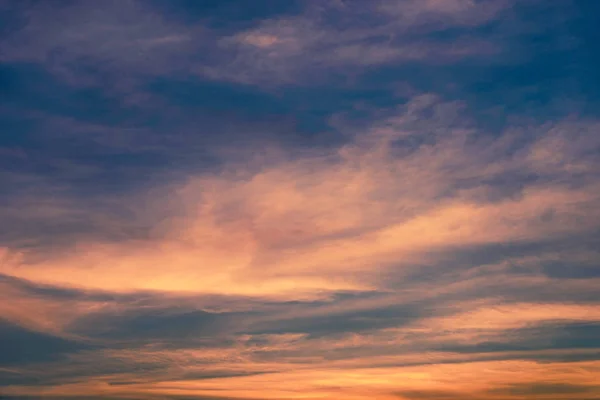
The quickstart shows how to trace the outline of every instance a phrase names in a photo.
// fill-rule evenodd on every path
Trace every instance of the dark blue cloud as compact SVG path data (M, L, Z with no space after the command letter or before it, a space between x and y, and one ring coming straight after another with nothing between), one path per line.
M517 129L580 116L595 118L600 110L600 54L597 49L599 3L554 1L488 2L508 6L491 15L442 16L438 10L399 14L381 12L380 2L350 1L331 2L262 0L86 1L0 1L0 246L28 250L30 259L49 258L79 243L123 242L151 237L171 208L146 217L141 193L182 182L192 174L217 171L228 161L220 150L233 148L241 160L265 149L263 143L280 143L293 158L307 150L318 152L344 143L420 93L432 93L465 105L464 110L435 110L433 106L414 115L417 121L403 127L421 133L419 145L426 145L431 132L473 128L476 140L492 140ZM31 330L0 319L0 366L12 369L0 374L0 386L53 384L91 380L110 375L109 385L123 387L140 382L232 378L278 371L276 367L244 371L227 367L210 369L214 360L193 360L196 370L173 373L172 360L144 352L172 352L243 346L251 362L298 362L312 355L328 362L408 352L403 346L373 343L359 347L309 351L308 347L356 334L368 336L384 329L406 327L426 317L452 316L454 304L497 299L499 303L598 304L597 290L582 283L600 277L598 231L532 240L520 238L499 243L445 250L427 249L431 259L418 264L379 270L379 291L333 293L324 301L279 301L231 296L174 296L155 292L112 293L39 284L0 274L0 303L3 289L35 301L91 307L63 329L87 339L83 342ZM600 360L600 324L556 322L507 331L504 338L475 344L439 339L434 332L416 339L413 352L434 350L459 353L463 359L439 363L522 358L540 363ZM458 182L439 198L458 198L465 190L490 189L478 200L485 205L522 197L527 188L549 184L540 172L514 170ZM568 383L532 383L525 385L509 385L470 395L444 391L401 391L397 396L412 399L480 399L492 394L505 397L595 395L599 388ZM406 288L423 294L428 300L354 309L355 304L390 304L389 298ZM487 278L486 284L440 293L430 289L474 278ZM273 345L284 334L300 334L301 348ZM513 285L478 267L503 264L502 278L523 278ZM559 184L574 187L590 183L569 171ZM426 365L430 360L388 361L395 366ZM198 304L222 305L223 310L252 310L215 312L189 305ZM125 360L96 349L140 355ZM262 41L245 42L249 33L263 35ZM530 143L540 138L534 132L520 140ZM505 153L507 159L523 147L516 146ZM594 146L582 155L593 160ZM553 210L539 219L555 219ZM194 396L203 400L227 398Z
M190 339L194 339L226 337L235 333L235 321L244 315L237 313L214 313L196 310L165 309L155 308L144 312L136 309L115 314L107 313L89 314L75 321L70 328L74 332L96 339L105 340L122 340L134 342L149 340L155 340L176 341L185 345Z
M600 350L600 324L594 323L558 323L552 324L548 323L536 327L511 330L506 334L502 340L492 341L485 341L474 345L464 344L457 345L447 344L436 345L439 350L467 353L503 352L512 351L532 351L544 349L551 350ZM587 355L570 354L562 355L557 354L548 357L553 360L572 361L589 359ZM598 354L592 353L591 357L595 358Z
M69 354L75 353L81 350L91 348L84 343L72 341L44 333L32 331L5 321L0 320L0 365L5 366L22 366L33 363L57 361Z
M404 304L370 309L362 311L351 311L319 316L282 318L276 321L268 323L261 323L255 328L250 329L247 333L258 334L305 333L311 338L332 337L346 333L364 333L392 327L400 327L421 318L434 314L429 304L415 304ZM304 308L309 309L310 305L308 303Z
M459 398L466 400L484 400L484 395L480 396L458 392L449 391L427 390L403 390L405 391L394 392L394 394L397 394L399 399L418 400L454 400Z
M508 13L509 17L470 30L475 37L489 37L502 46L502 52L485 58L460 60L451 64L426 64L415 62L370 69L360 81L363 85L375 87L384 84L408 85L412 91L441 93L448 98L456 98L468 103L478 121L489 129L497 130L513 123L520 118L528 120L541 119L546 121L557 120L572 113L595 116L600 105L600 83L599 79L600 59L593 49L596 32L594 15L598 13L598 5L593 2L516 2ZM453 40L456 36L446 30L439 32L446 40Z
M258 0L251 3L243 0L205 0L201 1L187 0L178 0L167 2L155 0L149 2L156 9L169 18L173 18L188 24L206 23L213 28L221 30L238 30L248 26L261 19L272 18L283 15L296 14L302 10L302 1L292 0L283 2L276 0Z
M596 278L600 277L600 260L596 263L592 262L593 263L580 266L575 262L564 260L566 261L552 261L542 262L541 264L543 272L548 276L552 278L563 279L583 279Z
M85 57L76 58L71 68L99 79L99 84L92 87L79 87L54 74L45 61L17 62L9 59L0 65L0 88L4 93L4 110L0 110L0 145L29 155L28 161L10 159L5 168L35 174L48 179L66 179L65 173L47 162L62 160L72 165L93 168L95 172L68 183L76 187L126 188L136 181L168 169L193 169L193 160L204 159L204 164L215 165L207 149L226 140L243 146L261 137L267 126L280 126L275 135L297 146L309 137L332 131L327 122L331 114L341 112L365 116L356 106L371 108L392 107L402 101L397 88L408 82L414 92L431 91L467 101L483 124L500 127L519 114L547 119L558 118L573 111L572 104L591 106L599 90L596 73L598 63L591 46L592 5L573 5L553 3L549 5L517 6L510 12L509 22L493 21L482 27L469 28L473 33L509 41L503 53L484 62L465 60L447 65L424 64L417 61L380 68L375 66L362 75L337 81L335 77L309 90L298 86L266 92L259 88L245 88L228 84L208 83L205 78L186 72L187 80L181 80L182 73L142 76L143 70L123 72L116 63L89 63ZM300 12L293 3L283 6L280 2L260 1L250 7L244 2L182 2L167 5L160 2L150 8L167 16L186 16L196 23L207 18L231 22L239 18L251 21ZM82 124L96 124L104 131L104 143L117 142L109 133L122 139L133 131L139 132L125 147L117 150L89 137ZM135 75L136 84L115 91L111 89L113 76ZM74 119L72 124L53 128L52 120L57 117ZM124 103L132 95L145 99L138 103ZM233 133L249 125L257 126L237 135ZM453 33L444 29L444 41L453 38ZM532 31L519 29L526 25L541 27ZM180 145L173 145L174 135ZM155 144L153 149L147 149L149 143ZM181 52L196 51L183 48ZM115 70L107 74L106 68Z
M96 302L136 301L140 302L149 297L149 295L139 294L123 294L121 295L113 293L61 287L49 285L44 285L13 277L0 274L0 284L17 290L23 293L28 297L39 298L45 300L72 301L98 301Z
M574 395L590 393L588 394L600 393L600 386L586 385L581 385L565 383L530 383L526 384L517 384L504 388L493 389L489 391L491 393L508 395L529 396L560 395L570 394Z

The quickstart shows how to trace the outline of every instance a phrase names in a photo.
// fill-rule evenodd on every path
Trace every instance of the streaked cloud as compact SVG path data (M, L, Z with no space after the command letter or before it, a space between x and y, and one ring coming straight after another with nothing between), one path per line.
M569 125L553 127L512 156L495 155L499 147L509 146L504 137L496 141L459 125L445 132L428 132L422 130L439 128L447 117L442 114L449 105L437 103L422 105L423 98L418 98L402 111L357 137L356 141L327 154L317 154L294 160L265 161L254 169L235 165L222 174L193 177L176 192L163 194L164 199L179 199L186 211L180 217L164 221L154 234L154 239L113 244L79 243L69 254L54 261L2 270L8 274L54 284L67 284L105 290L169 290L250 295L259 293L290 296L331 291L375 289L378 285L376 276L392 266L402 271L418 260L421 254L451 248L507 242L533 241L589 232L598 227L596 183L574 188L554 178L565 169L580 169L584 179L594 178L595 162L579 156L579 146L597 147L594 137L579 138L570 145L565 136ZM517 174L537 174L539 182L490 197L497 188L485 182ZM415 121L426 110L443 115L421 127ZM555 158L544 158L544 172L539 170L540 156L550 145ZM594 127L583 127L584 133L575 132L578 137L594 131Z
M0 6L0 21L10 21L0 41L0 86L8 101L0 106L0 319L0 394L9 399L340 399L588 400L600 395L597 377L600 370L600 250L600 122L594 112L594 76L584 74L595 63L577 52L585 48L587 16L577 6L515 1L434 0L289 2L285 7L257 0L253 9L235 2L145 2L131 1L94 4L78 1L49 6L37 2Z
M309 6L304 15L291 17L286 16L264 21L256 27L223 40L223 45L230 49L236 42L247 45L238 49L227 69L205 69L209 76L219 79L229 79L247 83L258 81L264 83L280 80L285 83L292 83L307 74L315 74L318 70L344 67L349 68L420 62L430 63L451 62L460 58L490 56L501 52L500 42L494 38L485 39L475 38L466 30L455 35L450 45L446 41L433 39L426 34L456 27L463 29L483 25L500 15L502 10L509 6L509 2L430 1L376 1L366 5L359 2L317 2L313 7Z
M295 16L284 15L259 21L254 27L229 34L201 23L191 26L166 17L150 4L129 0L122 2L106 2L101 6L90 6L84 3L74 3L51 7L41 4L27 8L22 29L11 30L2 44L2 59L6 62L33 62L42 64L63 79L74 85L93 86L111 84L113 90L129 92L141 76L159 76L165 74L198 74L205 78L254 84L277 83L287 84L306 80L306 74L313 74L319 70L343 67L360 67L411 62L448 62L466 57L491 55L502 51L496 38L485 39L473 37L468 29L482 25L499 16L511 4L506 1L476 3L471 1L376 1L367 5L357 2L307 2L303 13ZM467 29L453 39L451 44L426 36L431 32L441 31L453 27Z
M90 374L89 383L43 389L14 389L14 393L77 395L90 390L112 396L140 393L163 395L208 395L216 389L233 398L294 398L295 393L311 393L315 399L347 394L364 399L375 385L382 400L403 392L409 397L433 387L448 390L442 377L449 372L430 363L463 368L466 375L481 371L481 363L508 373L521 361L530 369L543 354L529 348L528 339L543 329L558 340L557 326L600 323L598 303L561 303L561 293L570 296L594 290L597 277L574 285L548 275L538 268L545 258L555 260L556 252L536 253L470 267L461 265L461 252L498 245L511 246L550 242L593 234L599 227L595 126L595 121L563 121L552 125L512 129L498 136L477 130L456 104L428 95L418 97L360 132L348 126L353 139L340 147L292 156L287 149L267 149L252 160L229 161L222 170L193 176L177 187L158 188L164 209L179 210L154 227L147 238L108 242L86 239L45 257L25 251L5 249L1 272L7 277L3 284L20 305L2 307L2 317L10 323L103 348L72 355L78 368L115 359L133 365L152 363L156 371L143 376ZM91 295L59 299L52 291L32 296L16 279ZM510 298L526 288L559 286L558 291L520 302ZM481 382L478 391L494 390L519 384L511 379ZM583 358L593 349L576 349L582 330L571 343ZM540 376L553 373L551 365L546 364ZM111 385L113 378L136 383ZM519 331L518 344L506 333ZM525 272L515 272L514 264L525 266ZM467 389L456 386L453 397ZM539 348L552 352L551 342ZM538 378L529 377L519 380L524 384ZM270 388L250 392L247 387Z

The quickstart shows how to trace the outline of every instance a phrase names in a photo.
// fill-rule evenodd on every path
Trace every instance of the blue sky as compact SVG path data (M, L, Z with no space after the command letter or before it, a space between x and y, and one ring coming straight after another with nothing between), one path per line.
M600 216L600 53L597 49L599 3L591 0L194 0L0 1L0 301L0 392L16 398L73 398L206 399L529 399L589 399L600 394L593 377L600 368L599 248Z

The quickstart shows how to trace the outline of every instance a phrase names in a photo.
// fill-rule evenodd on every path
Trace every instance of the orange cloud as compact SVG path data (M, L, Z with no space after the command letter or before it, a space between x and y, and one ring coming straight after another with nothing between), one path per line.
M600 311L594 301L565 303L531 300L501 301L497 293L541 288L559 294L592 293L598 279L562 281L541 274L540 263L552 259L591 263L596 254L555 252L534 257L510 257L445 274L459 252L490 245L525 244L582 237L600 228L600 184L596 174L597 159L588 156L585 148L596 145L593 128L565 123L531 133L515 131L494 139L462 127L447 128L446 118L456 119L456 104L441 104L434 96L421 96L394 115L360 133L347 144L336 149L288 157L283 150L275 156L267 151L261 161L232 161L220 172L194 175L182 185L159 188L138 204L153 204L138 215L168 214L145 239L110 242L87 238L50 254L36 254L16 249L2 249L0 268L2 297L11 300L0 302L0 318L31 330L107 345L107 349L84 351L68 357L72 366L58 372L69 375L71 368L94 365L156 365L157 373L96 372L81 382L34 387L8 386L6 394L77 396L92 393L112 397L187 395L218 395L248 399L408 399L410 392L436 391L488 399L503 398L495 389L534 382L593 385L599 362L563 364L527 361L528 357L563 354L545 347L535 351L503 352L511 361L483 351L466 354L436 349L446 344L476 344L501 339L508 331L551 323L599 323ZM223 333L224 343L194 347L203 335L191 328L191 340L167 350L160 341L133 344L131 349L110 348L112 338L86 338L73 327L86 316L116 315L134 320L144 311L165 314L189 311L260 311L237 319L248 332ZM9 279L26 279L33 285L49 285L83 291L127 295L142 292L153 299L143 306L127 302L54 298L22 289ZM250 331L282 321L307 320L313 324L354 313L364 329L345 329L315 338L306 331ZM443 299L407 322L369 328L368 311L439 299ZM333 299L341 292L377 292L379 296ZM232 304L216 306L207 299L212 295L231 299ZM513 263L523 264L529 274L510 274ZM414 281L411 275L431 271L431 280ZM433 113L432 122L419 117L424 108ZM530 141L518 151L511 150L521 139ZM580 185L563 179L577 173ZM537 180L522 180L521 175L536 174ZM571 351L589 357L591 349ZM245 304L255 300L261 307Z
M483 399L499 399L507 397L494 391L513 386L541 383L548 385L566 383L598 390L596 375L600 369L599 362L555 363L539 363L527 361L484 361L458 364L449 364L391 368L328 368L324 367L298 368L292 371L251 376L199 380L171 381L112 386L102 381L77 384L68 384L51 387L8 387L6 394L11 395L29 395L80 396L91 392L106 396L132 397L141 396L157 397L170 395L193 396L214 396L216 392L221 396L243 399L335 399L341 397L359 400L373 399L380 400L411 398L400 394L410 392L452 393L455 398L479 395ZM573 399L584 398L590 393L569 393L565 395L549 393L538 397ZM516 399L526 399L528 395L509 397Z
M490 186L484 183L486 179L513 172L515 168L537 170L548 141L552 142L554 158L562 157L562 161L546 161L569 169L579 162L561 129L555 127L516 159L494 154L503 143L469 144L470 133L460 128L437 134L433 143L405 152L401 144L407 140L422 140L420 131L408 130L415 114L423 107L443 107L430 98L418 98L402 113L373 128L354 142L328 154L314 155L294 160L277 160L246 171L231 167L232 173L196 176L176 192L164 193L165 198L177 198L184 208L182 215L158 226L153 239L110 243L82 242L55 259L1 266L0 273L45 283L124 292L134 290L252 295L293 299L314 297L322 293L345 290L368 290L378 287L378 275L393 265L398 273L434 250L498 243L532 241L581 233L598 227L600 220L600 188L596 181L584 187L570 187L562 183L530 185L517 194L492 201L486 199ZM469 187L461 188L461 181L475 180Z

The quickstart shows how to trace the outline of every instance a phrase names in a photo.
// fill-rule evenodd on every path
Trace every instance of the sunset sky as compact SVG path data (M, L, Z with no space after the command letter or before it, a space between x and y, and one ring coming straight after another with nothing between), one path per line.
M600 0L0 0L0 399L225 400L600 400Z

